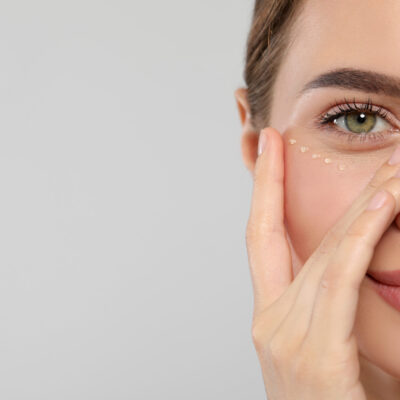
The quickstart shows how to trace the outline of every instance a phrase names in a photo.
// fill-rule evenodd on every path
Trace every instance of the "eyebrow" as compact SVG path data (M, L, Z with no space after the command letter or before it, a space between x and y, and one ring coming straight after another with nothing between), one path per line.
M336 87L346 89L353 89L368 93L374 93L378 94L382 93L392 97L400 97L400 78L385 74L367 70L348 68L339 68L321 74L311 81L306 84L298 94L299 97L313 89L327 87Z

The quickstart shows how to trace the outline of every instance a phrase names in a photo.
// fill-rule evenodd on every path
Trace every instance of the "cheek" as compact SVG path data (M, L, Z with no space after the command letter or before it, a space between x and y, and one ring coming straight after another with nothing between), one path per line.
M312 151L305 153L301 153L298 146L292 146L285 143L285 208L286 226L293 246L302 264L307 260L329 230L348 209L370 179L370 172L363 170L360 177L360 170L355 167L345 171L337 171L337 164L341 161L338 155L331 164L325 164L322 159L312 159Z

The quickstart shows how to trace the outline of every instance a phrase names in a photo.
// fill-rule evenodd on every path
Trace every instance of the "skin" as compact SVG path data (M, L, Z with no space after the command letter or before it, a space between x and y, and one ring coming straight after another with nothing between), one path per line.
M273 147L279 154L279 136L282 140L284 207L285 227L290 246L292 278L297 277L335 224L342 220L352 205L362 196L366 197L372 195L372 190L364 192L369 183L391 155L400 139L394 136L377 144L363 145L357 142L348 142L345 135L338 136L321 127L317 128L311 124L316 118L335 107L328 108L335 100L354 99L360 104L365 104L368 96L374 105L379 105L393 113L396 124L392 126L400 129L400 99L383 94L368 94L355 90L335 88L319 88L298 99L297 92L314 77L333 68L352 67L376 71L400 77L399 69L400 61L400 3L396 0L343 0L329 1L307 0L303 12L294 27L295 39L282 65L275 82L270 126L276 130ZM354 320L354 332L359 350L360 378L368 400L400 398L400 313L381 299L372 288L369 280L364 277L360 283L357 310ZM389 270L400 269L400 219L397 194L395 189L390 202L394 214L387 213L387 224L380 234L366 268L373 270ZM251 125L249 118L250 112L245 88L240 88L235 92L242 128L241 146L244 164L255 177L259 162L257 155L259 133ZM263 298L262 289L257 290L255 270L262 267L251 266L256 300ZM314 152L330 158L335 161L331 164L324 164L322 159L311 159ZM385 170L378 180L381 186L395 171ZM276 157L267 152L264 163L259 168L269 168L267 158ZM303 153L299 150L300 145L308 146L310 151ZM337 163L346 165L345 171L338 171ZM268 204L266 193L273 193L271 189L264 193L263 203ZM352 218L347 219L350 225L356 219L354 211ZM255 199L252 204L252 214L254 218ZM296 144L290 144L288 139L296 139ZM309 263L311 268L319 268ZM270 294L275 289L269 287Z

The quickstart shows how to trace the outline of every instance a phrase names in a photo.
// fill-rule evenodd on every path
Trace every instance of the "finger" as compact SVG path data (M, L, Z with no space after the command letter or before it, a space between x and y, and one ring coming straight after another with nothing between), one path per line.
M400 209L400 179L394 177L383 186L384 202L381 208L371 210L367 208L350 227L338 247L335 255L325 270L321 280L315 302L313 314L309 329L310 336L315 336L323 334L325 343L343 343L349 340L353 330L359 295L359 290L373 256L374 250L381 237L393 221Z
M254 290L255 312L266 307L279 297L292 280L291 257L289 246L286 237L286 230L284 224L284 180L283 143L280 133L274 129L269 127L260 132L267 135L267 145L264 151L257 159L254 172L254 180L251 209L246 232L246 241L252 280Z

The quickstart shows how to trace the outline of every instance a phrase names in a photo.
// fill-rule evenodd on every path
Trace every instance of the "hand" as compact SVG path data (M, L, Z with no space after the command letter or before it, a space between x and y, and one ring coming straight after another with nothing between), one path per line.
M359 289L371 261L375 247L400 210L400 179L394 176L400 165L390 165L385 162L345 214L329 231L293 280L292 274L291 253L284 221L284 176L283 141L279 132L272 128L266 128L261 132L268 133L268 144L266 150L257 159L254 172L254 184L251 209L246 232L246 241L254 293L254 310L252 328L253 340L261 366L268 400L339 400L366 400L366 393L360 381L360 368L357 343L353 330L359 295ZM370 210L366 209L371 200L380 189L384 189L385 201L381 208Z

